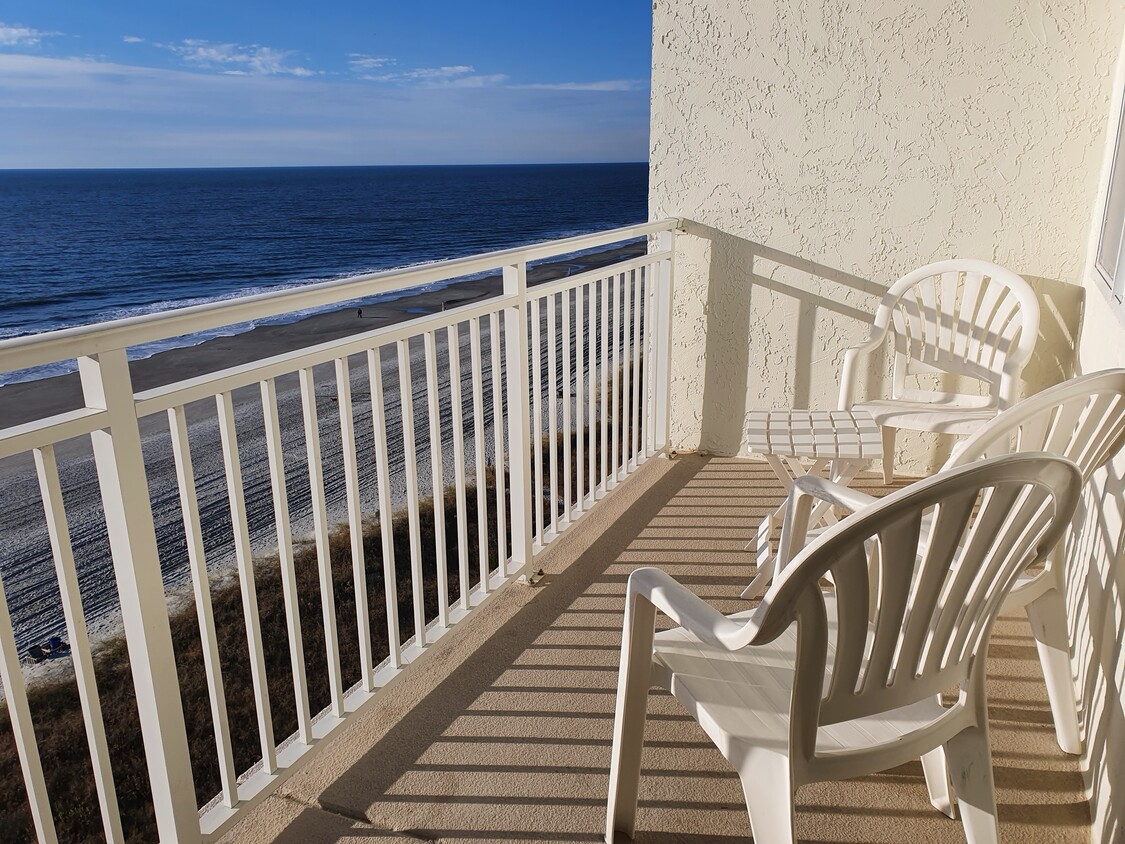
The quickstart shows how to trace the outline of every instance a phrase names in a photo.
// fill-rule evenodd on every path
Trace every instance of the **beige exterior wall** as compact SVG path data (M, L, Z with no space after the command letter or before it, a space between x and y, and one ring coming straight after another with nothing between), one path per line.
M947 257L981 257L1011 268L1033 283L1041 298L1042 324L1036 355L1025 371L1025 394L1072 375L1125 364L1125 313L1112 307L1093 270L1094 222L1100 215L1125 71L1122 42L1125 8L1116 0L1049 3L1038 0L924 0L917 4L847 0L656 0L654 11L650 212L653 218L682 216L687 233L678 237L672 371L672 445L726 454L743 451L742 428L748 409L779 406L834 406L843 351L867 336L870 318L886 285L913 267ZM1094 816L1091 840L1107 842L1125 839L1125 568L1125 460L1124 455L1096 481L1068 547L1069 607L1087 749L1083 758ZM899 466L921 472L941 464L948 445L926 437L900 438ZM882 387L885 366L868 372L868 389Z
M689 221L678 255L673 372L673 444L727 454L739 452L746 409L774 406L834 406L842 351L867 335L869 320L887 284L922 263L952 256L994 260L1026 276L1043 295L1043 342L1025 374L1031 391L1071 375L1090 209L1097 185L1111 75L1123 16L1118 0L1050 4L1025 0L927 0L917 3L802 0L655 0L654 17L650 212L654 218L679 215ZM942 462L942 444L903 437L901 462L916 470ZM878 389L884 371L876 366L868 386Z

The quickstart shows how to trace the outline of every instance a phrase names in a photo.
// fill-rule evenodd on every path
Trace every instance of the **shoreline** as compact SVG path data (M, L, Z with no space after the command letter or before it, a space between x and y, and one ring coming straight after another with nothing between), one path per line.
M359 306L364 316L358 317L354 306L313 314L288 323L256 326L241 333L207 339L200 343L157 352L151 356L129 361L134 390L138 392L306 347L399 323L420 316L494 297L502 291L502 276L493 274L479 279L455 282L443 288L406 295L392 301ZM0 386L0 430L84 407L78 373L74 372ZM529 287L602 267L645 253L645 243L614 247L568 260L545 263L528 269ZM0 478L5 474L0 460Z
M502 279L494 275L362 308L362 319L354 307L308 316L288 324L257 327L238 335L210 339L198 345L165 351L129 364L139 390L407 320L419 315L496 296ZM20 652L51 635L65 635L54 572L31 456L24 453L0 462L0 508L7 512L12 535L3 573ZM100 489L87 437L60 444L68 517L89 630L96 647L120 633L120 614L101 514ZM166 599L170 606L191 600L177 482L163 413L141 420L150 498L162 564ZM212 528L207 537L207 566L214 586L234 575L227 494L213 406L191 407L188 420L201 522ZM260 409L255 396L235 393L235 411L250 533L255 558L276 549L272 501L249 490L269 487ZM286 480L291 500L291 533L295 545L311 540L311 513L308 509L308 475L301 424L301 406L295 376L278 379ZM13 416L35 419L82 405L77 373L0 387L0 417L9 425ZM540 284L611 264L645 251L642 242L529 269L529 285ZM387 397L387 438L391 448L392 508L403 506L405 486L398 390L392 388ZM339 424L331 386L317 393L323 452L339 449ZM443 471L446 486L454 482L447 373L441 372ZM335 468L325 472L328 514L333 523L343 518L343 478ZM373 459L369 407L357 404L358 459L366 465ZM71 670L68 654L28 668L29 677L46 679ZM487 453L492 449L490 365L485 355L484 424ZM378 508L369 482L360 490L365 515L374 515ZM397 384L397 362L392 351L383 358L385 382ZM424 367L414 360L415 406L424 394ZM361 396L366 384L366 365L352 370L353 393ZM429 460L424 448L418 455L420 475L429 479ZM471 437L464 448L466 468L472 470L474 457ZM425 420L418 418L416 436L424 439ZM461 331L462 354L467 355L468 332ZM438 336L438 350L445 350L445 338ZM426 479L419 491L425 495L430 485ZM485 330L482 342L492 342Z

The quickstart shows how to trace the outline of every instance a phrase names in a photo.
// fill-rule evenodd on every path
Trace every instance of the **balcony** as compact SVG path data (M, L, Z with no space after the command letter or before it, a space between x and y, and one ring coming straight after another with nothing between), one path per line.
M383 706L361 716L338 741L233 829L228 842L324 842L408 839L449 842L600 841L603 828L625 582L630 571L643 564L660 566L727 613L746 608L739 596L750 570L745 544L753 524L779 501L781 488L762 462L695 456L649 462L537 560L546 574L537 587L512 586L456 636L437 646L428 667L389 691ZM1026 618L1021 614L1003 617L991 644L990 718L1002 833L1007 841L1086 841L1088 818L1077 762L1058 750ZM667 694L653 697L647 730L637 842L748 842L752 839L738 779L692 719ZM801 841L964 842L962 826L929 808L919 763L876 776L807 787L798 792L798 836ZM879 492L874 476L859 485Z
M660 565L724 611L746 608L737 596L753 569L745 543L783 492L760 462L691 456L668 459L675 221L669 220L549 244L1 343L0 371L77 359L81 405L0 430L0 459L38 484L38 546L55 570L60 614L69 636L75 705L66 726L40 695L41 679L21 663L28 627L44 607L9 618L11 597L29 584L8 578L0 595L0 664L7 707L10 769L18 757L27 803L7 813L5 834L52 841L102 833L109 840L341 841L355 839L596 841L601 839L625 579L636 565ZM1058 752L1027 623L1012 616L995 633L990 658L994 761L1003 829L1031 840L1086 840L1089 812L1076 762ZM317 307L360 307L372 298L466 277L492 292L483 298L316 344L137 390L126 350L151 341ZM739 783L691 720L668 697L656 697L645 760L639 840L701 842L750 840ZM854 782L810 787L799 792L798 834L812 840L962 840L962 827L929 809L918 764ZM611 264L534 284L537 262L648 240ZM99 588L117 593L123 635L95 647L88 635L83 601ZM88 521L97 520L109 553L92 575ZM101 506L75 510L77 489L98 488ZM133 731L132 760L119 718ZM29 543L12 535L6 552Z

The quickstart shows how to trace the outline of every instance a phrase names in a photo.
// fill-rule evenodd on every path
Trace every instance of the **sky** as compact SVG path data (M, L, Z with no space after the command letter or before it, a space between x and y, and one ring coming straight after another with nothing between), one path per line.
M0 0L0 168L169 167L606 162L647 160L651 14L650 0L321 0L130 2L123 0Z

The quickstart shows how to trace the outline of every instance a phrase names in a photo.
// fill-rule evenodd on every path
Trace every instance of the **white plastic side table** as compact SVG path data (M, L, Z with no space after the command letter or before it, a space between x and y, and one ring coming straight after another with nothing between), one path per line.
M848 485L868 460L883 460L882 438L880 428L869 414L863 411L820 411L777 409L765 411L753 411L748 414L745 431L748 450L763 455L787 493L798 476L827 474L832 481ZM742 594L745 599L762 595L774 575L776 556L771 551L770 541L775 528L781 524L786 505L784 501L779 507L763 519L751 544L755 546L757 572ZM829 504L822 502L813 509L810 525L836 521Z

